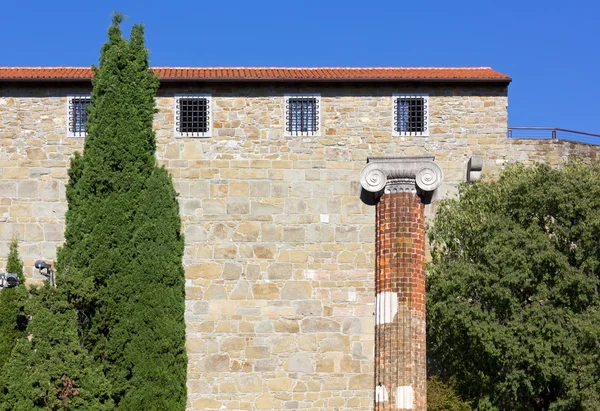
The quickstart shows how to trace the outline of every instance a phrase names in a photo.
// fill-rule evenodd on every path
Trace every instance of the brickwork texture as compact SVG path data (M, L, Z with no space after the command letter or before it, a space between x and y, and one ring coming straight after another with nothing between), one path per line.
M376 207L376 267L375 290L376 300L375 333L375 378L376 392L375 411L397 410L397 405L421 411L426 409L425 282L425 237L424 204L414 190L387 193L382 196Z

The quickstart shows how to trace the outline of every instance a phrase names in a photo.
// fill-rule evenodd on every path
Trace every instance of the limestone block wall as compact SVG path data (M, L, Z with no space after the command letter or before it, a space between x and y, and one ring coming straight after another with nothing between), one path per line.
M467 163L472 154L485 157L484 170L493 173L509 161L541 161L558 162L579 148L548 142L523 144L507 139L507 93L503 85L431 84L325 84L300 85L207 83L203 84L165 83L159 92L155 122L159 161L170 170L180 196L181 216L186 239L185 261L186 275L189 410L218 409L243 410L274 409L328 410L339 409L367 410L373 407L375 210L359 200L359 174L368 156L400 156L433 155L446 176L441 195L453 194L457 183L464 181ZM46 83L5 83L0 88L0 267L4 266L10 238L17 235L30 282L41 281L31 268L36 258L54 259L64 229L65 189L69 156L82 148L83 139L66 137L66 95L89 91L88 84ZM212 94L213 138L174 138L174 94L191 92ZM392 137L392 94L404 92L429 92L430 137ZM284 137L284 93L321 92L321 136Z

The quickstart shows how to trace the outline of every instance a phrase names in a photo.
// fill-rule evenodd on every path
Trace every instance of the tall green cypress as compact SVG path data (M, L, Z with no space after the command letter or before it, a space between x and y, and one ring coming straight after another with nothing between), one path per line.
M123 38L120 28L122 16L116 13L108 33L109 41L102 46L99 66L94 68L93 89L83 156L75 156L71 164L67 197L69 208L66 217L65 245L58 255L57 285L65 290L71 303L77 309L81 340L102 367L111 384L112 396L118 409L129 410L185 410L187 358L185 350L183 240L177 200L171 179L166 170L158 167L155 156L156 144L152 126L158 80L150 70L143 26L133 25L129 41Z
M24 309L28 294L24 284L25 280L23 273L23 264L19 257L18 248L18 241L15 239L11 242L7 260L6 271L8 273L18 274L20 282L18 286L11 288L7 288L0 292L0 373L9 358L10 354L18 339L24 336L27 324L27 320Z

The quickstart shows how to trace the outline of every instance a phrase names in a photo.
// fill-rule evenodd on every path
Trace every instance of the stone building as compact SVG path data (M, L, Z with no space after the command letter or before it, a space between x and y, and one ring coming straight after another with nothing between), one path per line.
M236 410L283 409L318 410L372 410L374 401L375 209L360 200L360 173L369 156L433 156L444 176L437 196L451 195L465 178L467 163L474 155L484 158L484 173L495 173L506 164L513 161L559 163L575 151L594 156L590 146L561 142L507 139L507 90L511 78L488 68L154 68L161 80L154 126L158 143L157 158L170 170L180 197L181 216L185 234L186 300L189 410L220 409ZM33 270L34 259L53 260L63 237L67 170L70 154L82 149L91 75L90 68L0 68L0 257L5 259L12 236L18 236L29 282L42 281ZM426 207L426 214L434 213L435 203Z

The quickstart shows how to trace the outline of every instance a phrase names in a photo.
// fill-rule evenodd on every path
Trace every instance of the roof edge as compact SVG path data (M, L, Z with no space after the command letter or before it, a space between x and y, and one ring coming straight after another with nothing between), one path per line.
M418 82L422 81L433 82L500 82L509 83L513 80L508 76L489 67L302 67L158 67L150 67L157 75L162 82L230 82L234 81L247 82L317 82L321 81L334 82ZM69 81L89 81L94 75L91 67L0 67L0 81L48 81L52 82Z

